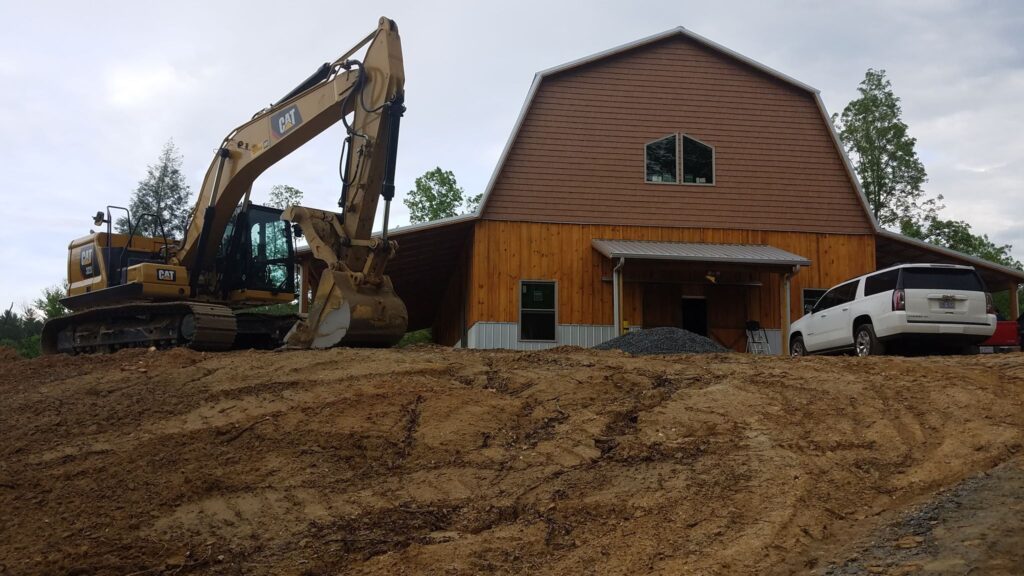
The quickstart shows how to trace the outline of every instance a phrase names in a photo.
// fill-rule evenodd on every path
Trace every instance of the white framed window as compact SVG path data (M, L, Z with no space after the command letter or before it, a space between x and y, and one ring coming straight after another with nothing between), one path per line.
M827 289L809 288L804 288L802 291L802 295L803 311L806 313L813 308L817 302L827 291Z
M687 134L671 134L645 144L645 183L661 183L703 185L714 185L716 180L715 171L715 151L714 147Z
M645 181L652 183L678 183L678 177L678 139L676 133L645 144Z
M555 281L528 280L521 280L520 288L519 340L524 341L533 341L556 342L557 304L557 287Z
M700 184L713 185L715 180L715 168L714 147L683 133L682 140L682 184Z

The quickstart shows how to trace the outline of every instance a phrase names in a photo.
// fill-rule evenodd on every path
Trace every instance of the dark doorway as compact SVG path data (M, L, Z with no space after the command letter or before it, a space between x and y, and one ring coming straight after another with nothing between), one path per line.
M702 298L681 298L682 328L691 332L704 336L708 336L708 327L707 300Z

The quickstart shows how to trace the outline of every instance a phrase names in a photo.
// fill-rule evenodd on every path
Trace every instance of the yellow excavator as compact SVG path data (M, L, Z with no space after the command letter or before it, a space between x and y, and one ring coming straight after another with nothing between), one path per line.
M167 224L152 214L130 214L125 208L109 206L94 217L95 226L107 228L73 241L69 247L68 296L60 301L73 313L45 323L41 342L45 353L103 352L131 346L187 346L204 351L248 347L326 348L337 345L391 346L401 338L408 324L407 311L384 272L398 245L387 238L388 214L392 199L400 120L404 112L404 73L400 39L395 22L382 17L376 30L335 61L324 65L275 104L260 111L225 137L206 174L183 239L176 241L165 235L153 239L135 234L144 220L160 231ZM342 183L339 213L296 206L280 210L250 203L251 184L265 170L340 120L347 130L339 167ZM317 280L308 314L279 316L254 312L256 308L295 299L295 236L304 236L314 259ZM379 198L385 201L383 232L379 238L372 234ZM120 210L127 214L128 233L114 233L110 225ZM362 61L353 57L366 45Z

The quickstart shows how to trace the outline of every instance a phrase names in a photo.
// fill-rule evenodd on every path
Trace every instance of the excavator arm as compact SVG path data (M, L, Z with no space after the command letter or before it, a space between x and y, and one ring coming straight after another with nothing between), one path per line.
M391 345L401 338L407 324L407 312L383 270L397 247L395 243L371 237L379 198L389 204L394 195L394 177L399 123L404 109L404 73L400 40L395 22L382 17L377 29L336 61L325 65L280 101L262 111L227 135L208 169L186 234L172 260L188 270L191 294L218 292L215 256L236 205L247 195L255 179L265 170L337 122L344 122L347 130L342 165L342 214L302 207L287 207L281 218L297 224L306 236L312 255L323 263L328 273L321 275L308 318L299 322L285 340L290 347L327 347L342 343L357 345ZM363 61L350 58L368 44ZM383 224L386 231L388 209Z
M336 345L392 345L402 337L407 326L407 310L383 270L398 246L387 240L387 214L393 194L399 123L404 110L404 74L400 40L395 22L382 17L376 30L335 61L327 64L276 103L259 112L224 138L208 170L187 230L180 244L170 245L167 240L112 233L111 205L97 215L94 225L107 224L107 232L93 232L70 243L68 264L69 296L63 301L74 313L45 323L41 340L44 353L105 351L127 346L187 346L204 350L225 350L238 345L278 345L285 330L288 347L326 347ZM244 203L256 178L265 170L340 120L347 129L342 165L342 213L288 206L279 217L295 225L284 227L273 210ZM289 278L293 254L286 230L302 229L315 259L311 276L319 277L309 314L290 327L291 318L241 311L237 308L286 299L288 282L278 283L273 274ZM383 238L372 237L375 213L381 196L386 201ZM361 62L353 56L365 47ZM282 258L279 239L284 239L285 254Z

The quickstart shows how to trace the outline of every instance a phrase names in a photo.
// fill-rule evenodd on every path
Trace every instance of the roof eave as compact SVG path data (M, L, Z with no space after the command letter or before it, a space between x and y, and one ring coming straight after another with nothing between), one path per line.
M884 229L879 229L875 234L894 240L906 243L917 247L971 263L974 267L981 267L1014 278L1024 284L1024 271L1019 270L940 246Z

